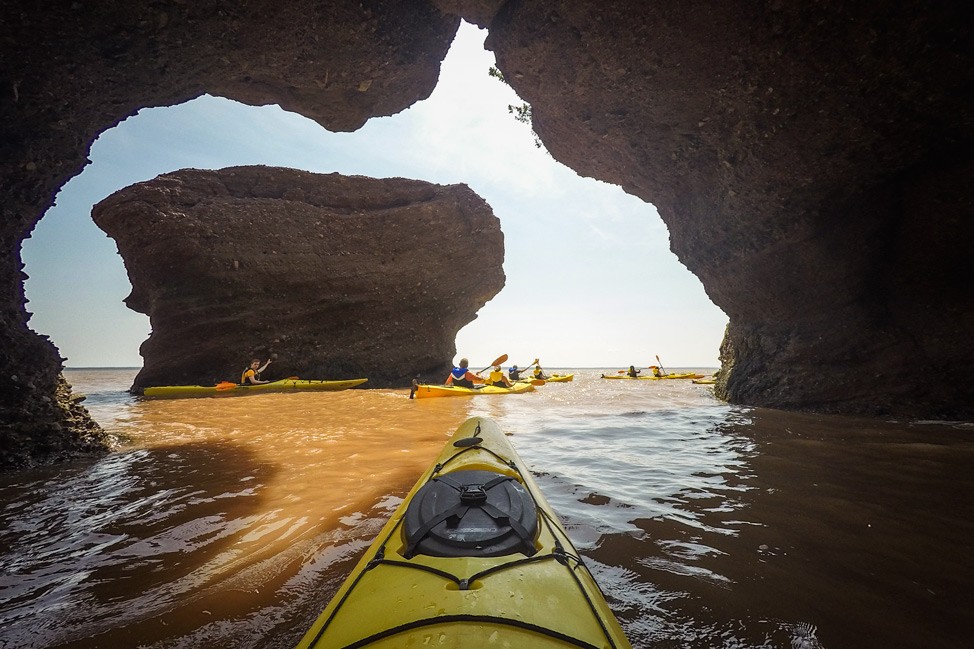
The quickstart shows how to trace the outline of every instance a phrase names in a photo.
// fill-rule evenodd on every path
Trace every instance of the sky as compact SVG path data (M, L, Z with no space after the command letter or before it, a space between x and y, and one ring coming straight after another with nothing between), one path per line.
M401 177L441 184L465 183L490 204L505 236L505 286L457 336L457 358L464 355L477 367L507 353L512 364L539 358L545 367L648 367L658 355L664 367L715 367L727 317L710 301L698 279L669 251L669 235L655 208L615 186L580 176L537 147L530 127L515 120L506 107L522 103L510 87L488 75L494 55L482 48L486 32L463 22L431 97L391 117L374 118L355 133L332 133L308 119L275 106L254 107L207 95L175 107L145 109L102 134L93 144L86 169L65 185L22 249L31 329L51 337L69 367L141 367L138 348L150 333L148 317L128 309L122 302L132 289L114 243L90 219L92 205L124 187L182 168L215 169L241 165L267 165L378 178Z

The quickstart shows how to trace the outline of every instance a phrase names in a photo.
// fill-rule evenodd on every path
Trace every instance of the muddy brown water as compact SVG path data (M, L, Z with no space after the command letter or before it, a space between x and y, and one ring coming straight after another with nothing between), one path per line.
M974 423L879 421L728 406L714 398L710 387L683 381L606 381L597 370L579 369L573 383L550 384L523 396L409 400L406 391L376 390L163 401L138 400L124 393L136 370L69 370L66 375L102 425L128 438L123 449L97 460L0 476L0 648L93 647L293 647L454 428L469 416L492 417L506 431L578 546L635 647L780 647L788 649L863 647L974 647Z

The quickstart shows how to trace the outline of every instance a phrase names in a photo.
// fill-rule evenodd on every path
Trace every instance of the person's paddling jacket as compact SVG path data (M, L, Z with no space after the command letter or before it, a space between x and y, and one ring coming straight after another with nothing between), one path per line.
M484 379L472 372L468 368L469 363L467 358L461 358L459 362L458 366L454 367L450 374L445 381L445 385L451 385L459 387L473 388L475 383L484 383Z
M248 368L242 373L240 383L241 385L254 384L263 384L270 383L270 381L260 379L260 375L268 366L272 362L270 358L261 367L259 359L252 359Z
M508 388L512 386L512 382L505 376L500 367L495 365L492 368L490 373L485 381L486 385L493 385L499 387L506 387Z

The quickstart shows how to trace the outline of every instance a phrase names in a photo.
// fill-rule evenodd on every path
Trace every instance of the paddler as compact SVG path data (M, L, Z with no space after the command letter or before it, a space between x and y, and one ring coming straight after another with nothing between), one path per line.
M546 380L549 378L544 372L539 363L535 367L533 371L533 376L535 379Z
M260 375L268 366L273 361L269 358L261 367L261 363L259 359L252 359L248 368L242 373L240 383L241 385L252 384L264 384L272 382L270 381L260 379Z
M518 381L520 378L520 373L517 365L512 365L508 371L509 379L512 381Z
M485 381L486 385L493 385L499 387L504 387L509 388L514 385L502 371L500 366L495 365L491 369L490 373Z
M459 362L458 366L454 367L450 374L446 379L445 384L452 385L457 387L474 388L476 383L484 383L484 379L469 370L468 367L469 363L467 358L461 358Z
M660 378L664 376L661 371L661 369L657 366L648 366L650 367L648 368L653 370L653 375Z
M634 366L635 365L630 365L630 366L627 373L629 377L636 378L640 374L641 370L637 370Z

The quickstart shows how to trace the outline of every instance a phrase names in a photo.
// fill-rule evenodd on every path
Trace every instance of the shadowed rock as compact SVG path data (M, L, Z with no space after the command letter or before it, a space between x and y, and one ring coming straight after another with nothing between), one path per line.
M299 377L321 379L369 377L371 386L407 385L418 372L446 374L455 351L455 335L503 287L503 234L489 206L465 185L442 186L418 181L314 174L287 168L238 167L215 171L183 170L123 189L96 205L91 214L97 225L116 240L134 289L125 304L150 316L152 334L140 349L145 361L133 387L180 384L213 384L221 380L236 381L251 357L276 358L264 378Z

